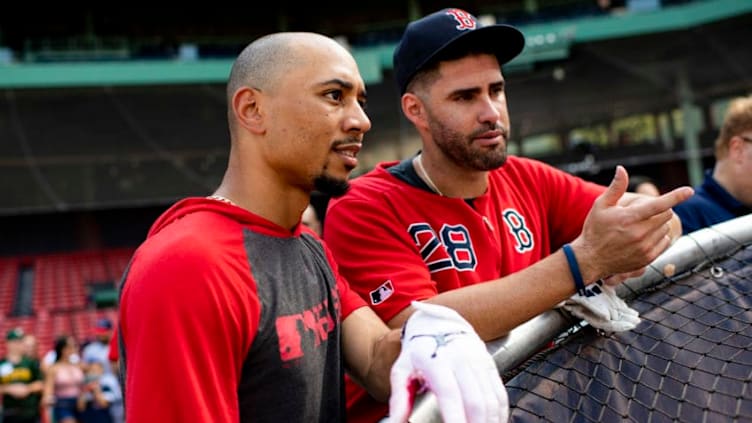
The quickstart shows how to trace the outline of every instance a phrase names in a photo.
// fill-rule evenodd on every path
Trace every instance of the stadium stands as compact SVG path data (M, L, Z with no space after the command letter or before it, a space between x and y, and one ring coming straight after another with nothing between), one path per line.
M14 258L0 258L0 316L8 316L12 310L16 289L16 281L18 277L18 260Z
M116 286L133 252L131 248L121 248L67 253L49 254L19 258L0 258L0 334L14 327L21 327L27 332L38 336L41 349L48 349L57 335L64 334L73 334L81 343L88 339L97 319L107 317L113 322L117 320L116 307L97 308L90 294L92 285L108 284L112 292L116 291ZM24 263L30 263L34 275L32 311L32 315L16 316L12 315L19 275L19 267ZM0 342L0 356L4 355L5 344Z

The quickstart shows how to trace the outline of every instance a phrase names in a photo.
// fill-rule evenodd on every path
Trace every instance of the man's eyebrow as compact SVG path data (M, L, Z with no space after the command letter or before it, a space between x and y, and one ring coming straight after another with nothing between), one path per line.
M321 82L319 85L323 85L322 86L331 84L335 84L347 89L353 89L354 85L350 82L338 78L334 78L329 80Z
M324 86L331 84L335 84L340 86L346 89L351 90L354 88L354 84L350 82L337 78L331 79L318 84ZM367 98L367 94L366 89L359 91L358 96L365 98Z
M473 87L469 88L463 88L455 90L449 93L449 97L460 95L476 94L480 92L482 88L476 87Z
M453 91L449 93L448 97L456 96L473 95L480 93L483 89L480 87L470 87L466 88L461 88ZM489 87L495 88L496 87L505 87L505 80L498 80L500 81L493 82L489 84Z

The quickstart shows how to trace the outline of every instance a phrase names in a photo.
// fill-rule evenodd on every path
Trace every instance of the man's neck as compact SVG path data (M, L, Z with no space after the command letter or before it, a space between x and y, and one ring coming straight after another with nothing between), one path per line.
M732 164L722 160L722 161L717 162L713 172L713 177L718 184L722 187L733 197L738 201L748 207L752 206L752 198L749 198L752 194L744 192L741 185L739 184L740 180L739 178L747 177L749 176L737 176L732 167Z
M21 361L23 358L23 354L12 352L9 351L6 356L7 360L13 363L17 363Z
M484 194L488 188L488 171L482 171L462 169L457 167L451 163L437 163L430 158L421 153L413 162L419 176L426 182L428 186L441 195L448 197L465 199L478 197Z

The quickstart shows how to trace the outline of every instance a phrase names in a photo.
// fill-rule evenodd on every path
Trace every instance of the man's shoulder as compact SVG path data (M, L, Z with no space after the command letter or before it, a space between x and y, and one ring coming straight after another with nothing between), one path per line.
M83 354L100 352L99 351L106 347L104 344L98 341L93 341L89 343L81 350Z
M553 166L541 161L530 158L514 156L508 156L504 165L497 169L490 172L491 177L511 183L523 182L528 183L534 181L538 184L544 183L549 180L570 179L574 179L575 177Z
M31 357L25 356L24 356L21 361L22 364L23 362L23 366L29 368L38 368L39 366L39 362L38 360Z
M682 222L683 229L683 233L689 233L710 225L717 221L719 213L722 213L720 205L715 201L702 189L698 189L693 196L681 203L673 207L673 210Z
M495 173L505 174L513 171L518 172L562 172L558 168L541 161L531 158L509 155L506 160L505 164L496 170Z
M362 175L355 178L350 181L350 188L347 193L343 196L333 200L333 202L338 202L344 200L358 200L371 201L376 197L382 197L387 196L391 193L402 189L409 186L406 183L390 173L389 168L398 163L396 162L388 162L380 164L372 170Z

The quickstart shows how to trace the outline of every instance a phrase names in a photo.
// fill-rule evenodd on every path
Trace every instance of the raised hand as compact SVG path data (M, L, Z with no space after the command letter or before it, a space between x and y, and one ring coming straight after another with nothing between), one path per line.
M671 208L690 197L694 193L691 187L680 187L658 197L630 195L625 197L628 181L628 174L622 166L618 166L613 180L607 189L595 202L584 224L581 235L571 243L586 283L616 274L626 274L638 272L657 257L671 244L670 227L673 214Z

